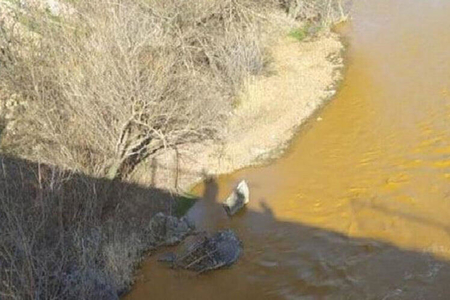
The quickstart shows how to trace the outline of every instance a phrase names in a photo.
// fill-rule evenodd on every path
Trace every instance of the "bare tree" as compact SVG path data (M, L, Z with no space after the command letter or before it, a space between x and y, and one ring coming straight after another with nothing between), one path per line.
M6 141L6 148L14 149L23 155L64 166L96 173L105 172L110 178L123 176L144 158L161 149L213 137L219 136L226 115L231 111L233 94L238 90L243 77L249 73L261 71L263 64L263 53L260 45L261 37L251 1L211 1L201 0L188 4L182 1L121 1L101 0L76 2L72 15L62 18L34 9L16 11L16 20L32 34L12 34L13 28L4 29L1 60L7 71L1 79L11 89L18 92L29 104L26 114L15 130L16 134Z

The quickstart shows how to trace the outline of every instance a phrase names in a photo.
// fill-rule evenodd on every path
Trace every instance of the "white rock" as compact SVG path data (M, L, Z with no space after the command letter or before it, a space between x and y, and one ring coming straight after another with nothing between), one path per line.
M233 215L242 208L249 202L249 188L245 180L242 180L237 186L231 194L223 203L224 208L228 215Z

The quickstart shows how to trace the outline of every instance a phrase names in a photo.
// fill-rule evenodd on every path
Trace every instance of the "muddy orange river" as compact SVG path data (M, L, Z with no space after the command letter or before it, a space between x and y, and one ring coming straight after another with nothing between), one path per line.
M211 230L230 228L236 231L244 244L244 253L238 262L230 268L201 275L171 269L157 263L154 256L147 261L140 272L138 282L125 299L370 299L450 299L450 0L387 0L361 1L354 2L351 21L342 30L348 44L345 78L336 97L302 129L285 155L267 166L246 169L225 176L196 189L205 196L189 212L200 228ZM251 200L245 211L230 219L219 204L240 179L246 179L250 185Z

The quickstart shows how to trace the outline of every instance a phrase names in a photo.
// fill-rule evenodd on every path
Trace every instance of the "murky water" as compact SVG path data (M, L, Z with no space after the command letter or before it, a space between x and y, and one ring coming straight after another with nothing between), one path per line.
M450 299L450 0L378 0L354 2L353 21L344 29L349 42L347 73L340 94L320 113L321 121L313 120L303 129L287 154L269 166L247 169L222 177L206 186L205 200L197 203L190 213L200 225L209 229L233 228L244 242L245 252L239 262L231 268L199 276L165 268L151 259L144 266L140 280L126 299L440 299ZM218 203L229 193L235 183L242 178L248 179L251 191L251 201L245 212L229 220Z

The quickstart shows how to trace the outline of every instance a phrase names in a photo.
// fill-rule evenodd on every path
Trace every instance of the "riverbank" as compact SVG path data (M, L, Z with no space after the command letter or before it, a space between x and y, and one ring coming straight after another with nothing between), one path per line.
M247 79L243 90L238 97L237 104L227 123L225 133L221 140L210 140L205 142L180 146L177 150L165 151L138 167L132 176L132 180L141 184L185 192L207 175L217 175L231 172L246 167L261 164L278 157L282 154L301 125L319 108L336 93L336 83L341 79L343 45L336 33L327 32L315 37L300 41L286 34L278 39L269 50L271 60L264 75Z
M188 145L161 154L139 166L133 175L133 180L145 185L151 184L155 187L172 190L183 193L187 192L197 183L209 175L215 176L251 166L263 164L282 155L301 126L336 93L337 85L342 76L344 47L338 34L328 32L300 41L285 33L269 49L271 61L264 76L249 78L240 94L234 111L227 122L226 134L222 140ZM155 266L155 258L149 258L141 267L140 276L147 277L150 269L154 279L170 277L163 267ZM136 286L123 299L134 299L149 294L139 279ZM212 213L211 218L218 222L222 218ZM165 297L164 292L158 293L159 297ZM189 207L183 207L185 212Z
M223 176L197 190L206 199L197 202L188 214L202 227L212 231L228 228L237 232L244 245L244 253L239 262L229 269L199 277L188 273L176 272L158 265L155 258L150 258L139 272L142 279L125 300L145 300L150 295L157 299L419 299L450 299L450 291L447 286L450 279L450 201L450 68L449 59L450 25L450 2L442 1L438 3L383 0L379 1L355 1L351 24L343 30L347 42L345 76L333 101L313 115L282 157L262 167L248 168ZM233 218L228 218L220 204L237 181L244 177L250 186L251 199L244 212Z
M185 191L206 174L225 173L275 157L294 134L298 126L333 93L332 86L338 77L340 42L330 33L311 38L311 30L328 27L330 7L317 6L314 15L292 15L290 7L271 1L244 0L179 2L139 1L85 1L71 2L72 9L60 11L28 1L10 1L0 7L0 61L3 71L0 77L0 118L2 169L0 212L0 227L5 228L0 239L0 263L9 274L0 272L0 292L9 299L33 297L68 299L114 299L133 284L135 267L147 251L154 248L151 219L158 212L182 215L191 202L166 189ZM147 157L147 165L140 164ZM163 151L168 148L178 151Z

